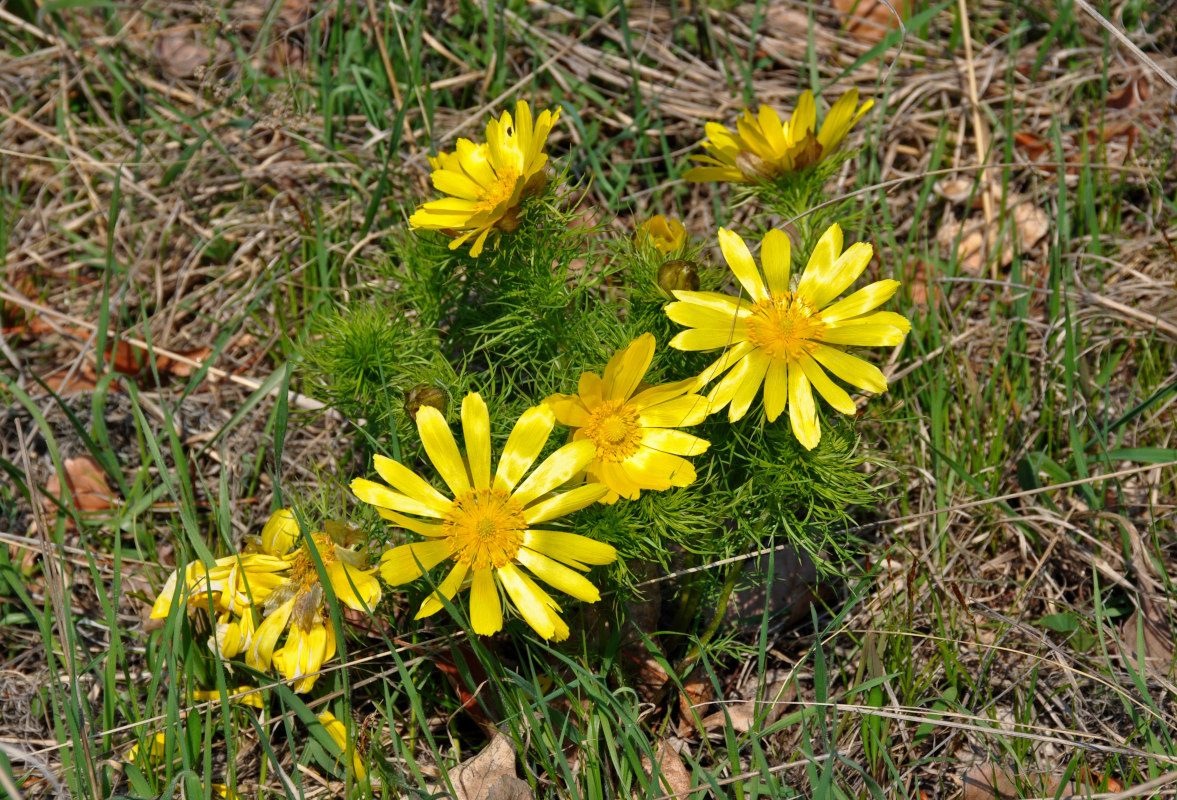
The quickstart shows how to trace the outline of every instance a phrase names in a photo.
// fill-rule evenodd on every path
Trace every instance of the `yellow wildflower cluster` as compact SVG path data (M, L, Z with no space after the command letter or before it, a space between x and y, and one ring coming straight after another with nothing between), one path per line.
M295 692L309 692L317 679L320 668L336 654L336 635L327 604L330 593L345 607L370 613L383 594L374 570L367 568L368 555L363 547L357 548L358 531L342 523L327 521L323 530L300 537L298 523L290 509L281 509L271 516L258 540L247 545L242 552L218 559L210 568L198 560L170 574L151 611L152 619L166 618L176 608L213 613L216 622L208 644L211 650L227 660L242 656L249 667L259 671L274 670L294 685Z

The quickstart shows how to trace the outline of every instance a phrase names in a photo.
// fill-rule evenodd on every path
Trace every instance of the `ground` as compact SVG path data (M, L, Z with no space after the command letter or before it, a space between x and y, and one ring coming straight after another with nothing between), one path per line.
M216 550L258 531L291 485L336 507L367 462L362 424L321 402L299 356L308 326L327 308L390 281L387 267L414 205L432 197L427 157L522 98L563 109L548 149L578 191L583 219L620 240L654 212L678 215L717 265L716 227L757 227L731 187L681 179L709 120L730 125L746 104L791 109L802 89L820 87L828 101L853 87L874 102L828 192L851 201L851 222L876 249L867 275L901 280L897 309L914 323L905 345L879 352L891 392L862 401L856 426L879 503L850 510L863 544L843 578L821 580L790 550L775 553L773 592L741 585L717 636L692 657L664 657L654 632L682 574L652 571L605 665L508 648L501 640L397 633L413 614L401 595L378 622L356 617L343 690L354 702L357 739L381 778L357 791L418 797L451 786L458 797L711 796L1034 797L1124 791L1123 798L1172 792L1177 757L1173 635L1177 442L1177 270L1173 109L1177 32L1163 6L1030 3L901 4L903 32L883 4L569 3L272 4L38 5L27 1L0 6L0 251L3 255L0 468L0 783L11 796L168 794L231 781L239 796L339 795L346 777L325 736L304 729L339 693L307 699L278 687L263 711L196 704L171 686L195 667L170 652L147 613L167 574L198 538ZM128 767L125 751L167 725L184 733L151 768ZM750 552L749 585L770 565Z

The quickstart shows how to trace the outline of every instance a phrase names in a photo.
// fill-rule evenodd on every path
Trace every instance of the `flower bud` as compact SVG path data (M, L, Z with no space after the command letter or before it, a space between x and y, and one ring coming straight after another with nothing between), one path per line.
M657 278L660 288L668 294L672 294L676 290L695 291L699 289L700 283L696 266L693 262L680 259L664 262L659 269Z
M679 220L661 215L657 215L639 225L635 236L639 242L649 242L660 252L665 255L677 250L682 244L686 237L686 232L684 226Z
M447 409L447 395L443 390L431 385L422 383L414 386L407 394L404 409L406 413L415 424L418 412L422 406L429 406L438 410L444 415Z
M293 546L300 533L299 525L291 509L286 508L275 511L264 526L261 536L263 552L275 555L285 555Z

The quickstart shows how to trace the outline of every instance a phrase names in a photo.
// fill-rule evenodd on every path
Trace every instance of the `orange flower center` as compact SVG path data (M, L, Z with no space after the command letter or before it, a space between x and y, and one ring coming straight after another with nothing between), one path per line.
M582 430L584 435L596 445L596 456L600 461L614 462L625 461L636 453L641 443L641 425L637 410L627 405L622 401L605 401L592 412L589 421Z
M749 342L777 361L796 362L804 355L812 353L821 339L825 324L811 302L790 292L772 294L770 298L753 305L751 315L746 318Z
M481 197L475 204L474 208L476 213L486 213L493 212L501 204L511 199L521 176L520 171L512 165L503 169L494 182L485 187Z
M454 561L466 564L474 571L502 567L512 562L518 553L527 527L522 508L507 492L496 489L472 489L457 497L444 522Z

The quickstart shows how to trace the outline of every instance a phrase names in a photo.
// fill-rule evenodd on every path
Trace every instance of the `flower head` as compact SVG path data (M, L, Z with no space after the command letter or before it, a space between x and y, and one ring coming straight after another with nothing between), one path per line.
M636 500L642 490L662 490L689 485L696 477L694 466L682 456L699 455L709 447L708 441L675 429L700 423L709 414L706 398L690 392L698 386L695 378L654 387L644 384L642 380L652 361L655 345L653 334L645 333L615 354L606 367L603 378L589 371L581 374L577 395L552 395L544 402L552 408L557 420L573 429L572 440L592 442L594 459L585 467L589 479L605 484L610 489L602 502L613 503L620 497Z
M834 104L819 131L816 119L816 105L813 94L808 90L803 93L791 118L783 123L772 107L762 105L756 115L746 109L737 123L735 134L718 123L707 123L705 130L709 140L700 144L710 155L691 158L706 165L690 168L683 176L689 181L701 182L712 181L749 182L775 181L784 175L802 170L827 158L836 151L851 129L874 103L869 100L857 109L858 89L851 89Z
M850 415L857 409L847 392L829 378L824 370L863 390L884 392L888 384L880 369L844 351L846 345L890 346L901 344L912 325L898 313L873 310L891 298L900 284L892 279L875 282L834 303L835 299L861 275L872 257L872 246L858 242L842 252L842 231L835 223L821 236L797 284L790 282L790 241L781 230L770 230L763 241L761 252L763 278L742 238L726 229L718 231L722 254L749 297L737 297L711 292L674 292L678 301L665 308L670 319L690 329L680 332L669 344L680 350L701 351L725 348L725 352L699 377L704 383L727 371L707 396L715 411L729 404L730 420L742 419L763 383L766 417L772 422L788 407L793 434L809 450L821 440L812 388L837 410Z
M248 666L263 671L273 664L285 679L298 681L293 685L296 692L309 692L317 679L317 671L336 653L336 637L327 606L327 593L320 577L320 563L334 595L342 604L354 610L369 611L379 602L382 592L374 570L366 569L367 553L347 547L355 537L355 530L342 523L327 521L324 532L312 532L293 553L285 556L289 569L286 579L266 598L264 620L240 643ZM241 633L233 631L231 622L226 629L226 640ZM283 647L275 649L279 639L290 626Z
M446 496L401 463L376 455L375 470L393 488L365 479L354 479L350 487L361 501L372 504L386 520L425 537L424 541L399 546L383 554L379 573L386 583L400 585L416 579L446 559L455 564L417 613L419 619L435 613L464 586L470 586L470 619L474 632L485 636L499 631L503 623L500 597L503 591L523 618L544 638L560 640L568 637L569 629L559 615L560 607L526 572L586 603L599 600L599 591L581 574L589 565L610 563L617 557L614 547L570 532L546 530L538 526L579 510L599 500L609 489L594 482L558 494L555 490L585 468L594 456L591 441L567 443L531 470L556 421L551 410L544 406L528 409L514 425L493 477L489 411L479 394L471 393L462 402L461 417L466 453L464 458L442 414L428 406L420 408L416 422L425 451L453 496Z
M524 198L539 191L544 185L547 156L543 151L549 132L559 116L559 111L544 110L534 122L528 102L518 101L514 118L507 111L497 120L492 118L486 127L486 143L478 144L466 139L458 139L454 152L441 152L430 161L434 168L431 176L434 187L449 196L421 205L409 219L412 228L444 231L455 236L449 247L455 249L474 237L470 253L474 258L479 255L491 231L512 233L518 226L518 215Z
M636 236L639 242L647 241L663 254L668 254L680 248L686 237L685 227L679 220L659 214L643 222L637 229Z

